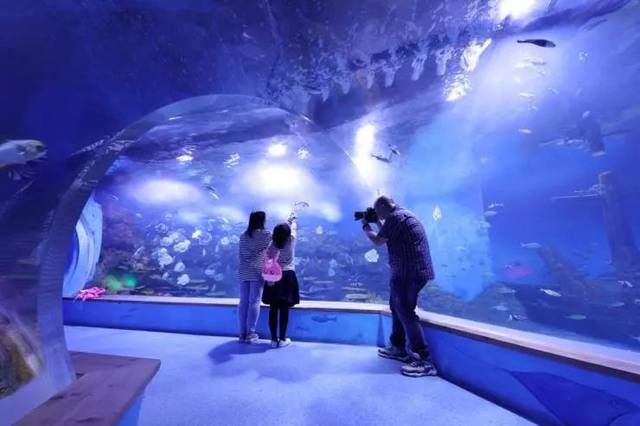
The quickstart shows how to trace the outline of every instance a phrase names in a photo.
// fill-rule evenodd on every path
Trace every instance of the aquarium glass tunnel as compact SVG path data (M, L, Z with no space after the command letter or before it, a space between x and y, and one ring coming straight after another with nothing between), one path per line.
M640 354L640 2L631 0L492 0L339 2L330 0L246 2L191 0L177 2L157 0L74 2L76 1L3 2L0 12L0 112L0 233L0 403L26 390L39 402L69 383L72 372L64 341L61 297L76 314L102 300L233 305L238 297L239 242L251 211L265 210L269 230L295 212L299 224L295 263L302 305L364 311L390 303L388 249L370 243L354 215L385 194L416 214L426 230L436 276L419 295L419 311L510 330ZM36 140L46 147L46 155L30 150Z

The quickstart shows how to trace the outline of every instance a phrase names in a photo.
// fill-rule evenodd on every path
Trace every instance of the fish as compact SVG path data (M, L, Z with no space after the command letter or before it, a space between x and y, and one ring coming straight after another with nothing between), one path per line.
M556 291L549 289L543 289L545 288L539 290L549 296L556 297L562 297L562 295Z
M196 238L195 238L201 246L204 246L209 244L212 242L213 238L212 234L208 232L204 231Z
M163 237L162 239L161 237L160 244L161 246L166 247L170 246L175 242L169 237Z
M144 247L139 247L134 253L132 257L135 259L141 257L144 251Z
M537 96L533 93L527 92L519 92L519 96L520 96L527 99L533 99Z
M74 157L84 153L94 151L110 140L111 140L112 136L108 136L101 139L74 152L70 155L70 157Z
M208 191L208 192L214 199L219 200L220 198L220 197L216 188L211 185L205 185L205 187Z
M304 201L300 201L295 203L294 204L294 210L298 208L306 208L310 207L310 204L308 202Z
M479 227L483 229L487 229L491 228L491 224L488 222L484 220L481 220L477 222Z
M161 268L165 268L163 267L169 265L174 262L174 258L168 254L168 252L166 248L162 248L159 252L157 258L158 263Z
M531 44L535 45L539 47L548 48L555 48L556 46L557 45L553 42L549 40L545 39L525 39L523 40L517 40L517 43L522 44Z
M321 323L333 322L337 322L337 316L333 315L321 314L323 315L320 315L312 316L311 319L316 322Z
M536 67L540 67L546 65L546 61L544 61L544 59L537 57L528 57L517 63L515 65L516 70L517 69L535 69Z
M188 239L176 244L173 246L173 250L179 253L184 253L189 249L191 245L191 241Z
M400 152L397 147L397 146L390 144L388 144L388 146L392 154L399 156L400 156Z
M635 287L633 285L630 281L626 280L619 280L618 282L622 287L627 288L631 288Z
M607 305L607 307L614 308L616 308L624 306L626 304L623 302L612 302Z
M307 92L311 94L322 94L322 90L320 87L309 84L305 85L303 85L304 89L306 89Z
M579 321L587 319L587 316L580 314L573 314L566 316L567 319L576 320L574 321Z
M530 242L532 243L522 243L520 244L521 248L530 249L538 249L542 248L542 245L540 243L534 242Z
M538 301L537 303L538 305L543 307L547 309L551 309L553 308L552 305L544 301Z
M548 89L551 93L555 95L559 95L560 93L561 92L557 89L553 88L548 88Z
M503 295L514 294L516 293L516 290L511 288L505 287L501 287L503 288L498 289L498 293Z
M47 146L39 140L5 140L0 143L0 169L4 169L7 173L10 179L15 180L20 180L30 178L35 174L29 167L45 158L47 154Z
M229 155L229 156L224 162L225 166L231 168L229 167L234 167L238 165L240 162L240 154L236 153L233 153Z
M325 232L324 231L323 227L319 225L319 226L316 227L315 231L316 235L321 235Z
M493 209L504 207L504 204L500 203L493 203L488 206L489 211L490 210L495 210Z
M213 292L209 292L205 294L206 296L211 297L222 297L226 296L226 292L224 291L215 291Z
M370 299L370 295L369 294L357 293L350 293L345 296L345 299L350 301L361 300L366 300Z
M190 279L189 275L185 273L179 276L176 282L178 285L183 286L187 285L190 281Z
M391 158L389 157L385 157L380 155L374 154L370 154L371 156L372 157L379 161L386 163L391 163Z
M366 292L367 290L361 287L360 287L353 285L351 286L346 286L342 287L342 291L343 290L351 292Z
M529 319L525 316L516 314L510 314L509 316L509 320L512 321L521 321Z
M578 57L579 61L584 62L588 57L589 56L587 52L579 52Z
M297 153L299 158L305 160L303 159L307 159L310 155L310 151L307 148L301 147L303 148L298 149Z
M531 129L525 128L521 128L517 130L519 131L518 132L522 134L529 135L533 134L533 131Z
M377 263L380 257L376 249L371 249L364 254L365 260L370 263Z
M498 213L497 211L493 210L489 210L484 212L484 216L487 217L487 218L496 216Z
M509 308L502 303L499 304L492 307L492 309L493 309L500 312L505 312L509 310Z
M440 221L443 217L442 211L440 207L437 205L436 205L432 213L432 217L435 222Z

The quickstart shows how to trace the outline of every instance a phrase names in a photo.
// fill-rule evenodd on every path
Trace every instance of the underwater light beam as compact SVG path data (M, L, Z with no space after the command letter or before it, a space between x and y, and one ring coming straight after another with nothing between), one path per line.
M502 21L509 16L513 19L520 19L524 17L532 11L535 5L536 0L502 0L499 5L498 8L499 19Z
M201 199L201 194L197 189L190 185L182 182L165 179L152 179L137 185L132 188L133 196L138 202L149 204L161 204L179 202L191 202Z
M287 151L287 147L285 144L277 142L269 146L268 151L269 155L273 156L274 157L280 157L285 155Z
M375 141L376 129L374 125L369 123L359 128L356 133L355 142L355 150L356 156L363 155L369 155L373 146Z
M372 171L373 162L371 158L375 142L376 128L373 124L369 123L359 128L356 132L354 148L354 154L352 160L358 170L363 177L368 176Z
M176 160L182 163L185 163L190 162L193 160L193 156L186 154L185 154L177 157L176 156Z
M268 167L261 167L256 169L248 174L249 181L254 182L260 182L259 187L256 188L256 195L265 195L272 196L274 195L285 196L297 194L301 190L305 188L308 178L301 169L296 168L280 164Z

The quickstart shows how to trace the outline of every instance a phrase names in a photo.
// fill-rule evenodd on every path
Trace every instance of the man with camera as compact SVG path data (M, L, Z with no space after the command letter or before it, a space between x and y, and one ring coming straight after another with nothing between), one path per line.
M437 375L437 371L433 363L426 345L421 325L415 310L417 306L418 294L427 282L434 279L434 272L427 238L424 228L416 216L411 212L396 205L392 199L382 195L375 202L373 208L368 208L366 212L355 212L356 220L362 220L364 233L376 245L387 244L391 271L390 288L390 306L392 314L392 332L390 338L390 346L378 350L379 356L408 363L402 367L402 374L413 377L430 376ZM378 233L374 232L369 223L377 223ZM407 352L407 339L411 352Z

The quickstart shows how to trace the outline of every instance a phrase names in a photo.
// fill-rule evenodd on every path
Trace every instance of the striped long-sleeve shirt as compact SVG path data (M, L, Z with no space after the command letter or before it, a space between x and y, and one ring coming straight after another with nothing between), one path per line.
M264 262L265 252L271 240L271 233L266 230L256 230L251 237L245 234L241 234L239 245L239 271L238 275L240 281L253 281L262 279L261 275L262 267Z

